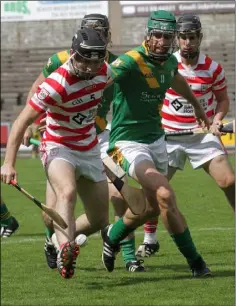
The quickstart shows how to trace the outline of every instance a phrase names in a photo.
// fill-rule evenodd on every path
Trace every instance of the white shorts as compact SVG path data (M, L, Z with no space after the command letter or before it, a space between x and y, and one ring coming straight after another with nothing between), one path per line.
M102 159L108 156L107 154L107 150L109 145L109 140L110 130L106 129L103 132L98 135L98 139L100 146L101 159Z
M202 165L216 157L216 156L225 154L225 150L222 144L220 139L212 134L197 134L199 135L183 136L175 136L167 138L167 149L169 161L169 166L177 168L183 170L187 157L191 164L194 169L201 167Z
M127 173L132 177L134 173L136 165L140 162L144 160L148 160L152 161L155 165L157 170L161 173L165 175L167 174L168 166L168 159L165 140L164 136L159 139L153 143L149 144L140 143L132 141L118 141L115 145L117 149L115 149L114 154L120 164Z
M41 155L41 160L45 169L48 167L50 161L57 159L63 160L71 164L75 168L76 176L76 181L81 176L85 177L95 182L98 182L106 180L105 170L100 156L100 148L99 143L89 151L81 151L73 150L63 145L51 142L42 143L40 147Z

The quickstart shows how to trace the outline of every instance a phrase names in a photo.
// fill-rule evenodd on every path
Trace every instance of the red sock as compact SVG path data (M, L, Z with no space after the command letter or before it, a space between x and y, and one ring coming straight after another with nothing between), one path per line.
M145 232L144 239L144 243L153 244L155 244L157 241L157 235L156 233L157 229L158 219L154 220L147 221L144 225L144 234Z
M147 221L144 225L144 232L147 233L155 233L157 229L158 220L157 219L155 220Z

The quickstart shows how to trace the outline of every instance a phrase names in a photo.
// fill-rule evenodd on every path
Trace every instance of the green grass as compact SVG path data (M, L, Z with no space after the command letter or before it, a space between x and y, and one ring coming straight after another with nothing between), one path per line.
M20 222L20 228L12 238L2 240L1 259L1 305L180 305L234 305L234 282L235 278L234 263L234 216L221 191L217 188L215 183L201 170L193 171L188 164L184 172L179 172L172 181L179 205L187 220L196 245L216 277L209 279L191 279L185 260L180 254L160 223L158 236L161 246L159 253L155 256L144 261L147 272L138 274L131 274L125 270L121 255L117 257L115 270L111 273L105 271L101 261L102 242L99 235L94 235L89 238L89 243L86 247L81 249L81 253L77 261L77 268L75 276L70 280L65 280L61 278L58 272L48 269L45 260L43 247L44 241L44 229L40 214L40 210L20 192L9 186L2 186L2 194L11 212ZM45 179L40 160L20 159L17 162L18 178L20 184L37 198L44 201ZM137 239L136 244L137 246L143 239L142 228L139 228L136 235ZM79 202L76 209L76 214L83 212L81 205ZM111 208L110 216L112 221L113 213Z

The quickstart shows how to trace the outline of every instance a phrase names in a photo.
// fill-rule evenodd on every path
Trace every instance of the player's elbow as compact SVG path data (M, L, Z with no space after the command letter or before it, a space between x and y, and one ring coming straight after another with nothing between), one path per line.
M35 92L37 92L39 84L37 81L35 81L32 86L30 92L31 92L31 96L33 96Z
M41 73L34 83L32 85L30 92L31 92L31 96L33 96L34 93L37 92L39 85L40 85L44 82L45 78L43 74Z

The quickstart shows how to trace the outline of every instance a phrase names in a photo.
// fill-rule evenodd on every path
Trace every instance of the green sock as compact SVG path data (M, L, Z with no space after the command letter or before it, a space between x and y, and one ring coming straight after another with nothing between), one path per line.
M132 236L130 235L120 242L120 244L122 252L122 256L125 263L126 264L131 261L135 261L137 260L135 254L135 239L133 233Z
M134 228L131 228L125 225L123 221L123 218L121 218L116 222L115 222L111 228L110 232L109 233L109 239L111 243L115 245L118 244L132 232L134 231Z
M200 257L200 255L197 251L192 239L190 232L188 228L186 228L186 229L183 233L177 234L172 234L171 236L173 240L177 246L180 251L184 256L187 260L189 264L190 264Z
M46 227L45 228L45 232L47 237L50 238L51 238L54 233L54 229Z
M1 219L0 224L3 225L8 225L12 223L12 217L9 211L8 210L7 206L3 203L1 203Z

